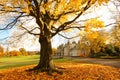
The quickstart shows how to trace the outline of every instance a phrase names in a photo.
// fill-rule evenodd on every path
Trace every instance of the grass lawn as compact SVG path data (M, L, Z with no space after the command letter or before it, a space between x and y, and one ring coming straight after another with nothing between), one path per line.
M3 69L12 68L13 67L17 67L29 65L36 64L39 62L39 55L34 55L30 56L22 56L8 57L1 57L0 60L0 70Z
M39 55L34 55L30 56L21 56L7 57L1 57L0 60L0 70L5 69L16 67L25 66L37 64L39 61ZM68 58L63 58L59 59L54 59L55 64L56 63L63 62L68 62L72 61Z
M88 61L87 63L85 62L84 64L84 61L80 61L80 59L64 58L58 59L54 59L55 64L64 68L65 69L61 69L64 73L62 75L54 73L52 73L52 76L48 75L49 74L42 72L44 73L39 73L37 74L33 72L26 72L26 70L33 68L39 61L39 55L35 55L31 56L25 56L9 57L4 57L0 58L0 80L24 80L22 79L27 80L119 80L120 78L120 73L119 75L120 69L120 68L111 67L109 66L105 66L98 64L89 64L92 63ZM19 68L14 68L17 67ZM3 70L4 69L6 70Z
M33 56L29 55L31 56L22 56L8 57L1 57L0 60L0 70L5 69L16 67L25 66L37 64L39 61L39 55L31 55ZM93 63L91 64L96 64L96 60L97 62L98 63L106 62L105 58L104 60L102 59L97 59L93 60L95 59L91 60L93 59L88 60L90 59L86 60L88 59L83 60L85 59L79 59L75 58L77 59L67 58L61 58L57 59L53 59L55 64L58 63L80 63L89 64ZM113 65L115 60L113 61L113 60L110 62L114 62L113 63ZM117 62L119 62L118 60Z

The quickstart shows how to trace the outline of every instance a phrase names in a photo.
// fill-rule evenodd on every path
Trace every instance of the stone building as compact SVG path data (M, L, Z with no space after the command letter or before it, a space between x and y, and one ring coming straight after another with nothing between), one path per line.
M61 57L65 56L69 56L67 57L71 56L75 56L73 57L78 56L89 56L89 50L86 50L88 46L84 47L82 47L78 44L80 44L80 40L78 43L74 42L70 43L71 42L66 43L65 45L63 44L59 46L58 46L56 55L59 56L63 56Z

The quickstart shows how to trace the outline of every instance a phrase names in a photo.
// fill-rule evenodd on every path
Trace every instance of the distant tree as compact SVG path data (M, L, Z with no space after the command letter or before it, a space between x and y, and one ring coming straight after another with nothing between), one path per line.
M111 42L109 42L116 45L120 43L120 24L116 26L115 26L114 30L113 28L110 35L111 39Z
M111 53L110 52L112 53L110 54L119 55L120 53L120 24L116 25L118 26L115 26L114 30L113 28L110 34L110 42L108 47L107 48L107 52ZM111 48L109 48L110 46L111 43Z
M95 33L99 35L95 38L88 38L90 43L91 48L94 52L92 53L97 53L101 51L105 51L103 49L105 48L106 44L106 40L107 40L106 36L100 35L100 33ZM93 34L94 34L94 33L93 32ZM104 34L104 33L103 32L103 34Z
M4 49L0 44L0 52L3 53L4 53Z
M8 56L18 56L22 54L19 52L20 51L15 50L11 51L8 53Z
M0 56L3 56L4 52L4 48L0 45Z
M52 48L53 54L55 54L57 50L56 48Z
M9 53L9 47L7 47L5 52L4 53L4 54L6 57Z
M19 50L21 53L21 55L26 56L28 55L27 50L26 52L25 48L20 48Z
M104 22L100 20L97 18L93 19L92 19L85 22L85 25L84 34L81 40L82 45L81 43L80 47L83 47L86 51L86 48L88 52L89 50L90 55L94 55L99 52L102 51L102 52L106 50L104 50L105 48L106 43L105 45L105 43L107 39L107 33L101 30L97 30L100 28L104 28Z

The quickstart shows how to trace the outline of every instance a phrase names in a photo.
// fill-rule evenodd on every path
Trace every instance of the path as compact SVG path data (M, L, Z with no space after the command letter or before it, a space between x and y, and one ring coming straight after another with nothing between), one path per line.
M81 62L92 63L103 64L104 65L116 67L120 68L120 59L103 59L89 58L73 58L71 59L77 60Z

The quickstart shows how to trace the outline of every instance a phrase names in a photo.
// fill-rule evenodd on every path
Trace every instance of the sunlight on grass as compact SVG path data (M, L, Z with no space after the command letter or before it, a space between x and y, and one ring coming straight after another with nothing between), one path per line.
M39 62L39 55L34 55L30 56L21 56L7 57L1 57L0 60L0 70L5 69L16 67L24 66L36 64ZM72 61L69 59L71 58L61 58L59 59L53 59L55 63L68 62Z
M31 56L22 56L8 57L4 57L0 58L0 69L5 69L15 67L23 66L30 65L37 64L39 60L39 55L33 55Z
M4 57L0 58L0 63L3 62L21 62L33 60L39 59L39 55L33 55L31 56L20 56L8 57Z

